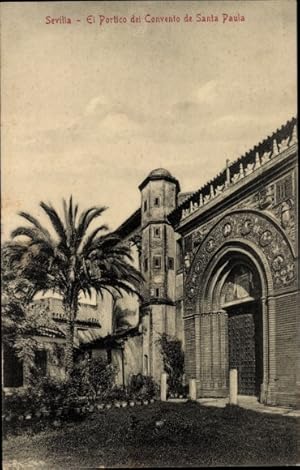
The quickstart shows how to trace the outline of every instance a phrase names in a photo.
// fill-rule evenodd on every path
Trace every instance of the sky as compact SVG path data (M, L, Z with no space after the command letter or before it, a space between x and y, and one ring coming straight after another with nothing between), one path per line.
M62 198L67 198L72 194L81 209L96 205L109 207L102 218L113 230L137 209L140 203L139 185L153 168L166 167L180 182L182 191L196 190L225 167L226 158L233 161L275 130L296 114L296 0L160 2L84 2L1 3L1 110L2 240L8 239L10 233L22 220L16 213L22 209L45 220L38 202L50 202L60 210ZM174 23L144 22L147 14L151 17L178 15L181 21ZM71 18L72 24L47 24L46 16ZM223 14L244 16L245 21L223 23ZM196 22L197 15L218 17L218 22ZM127 23L113 23L115 15L127 19ZM140 23L129 22L133 14L141 19ZM95 24L86 22L89 15L95 16ZM183 22L186 14L192 17L192 22ZM99 14L105 17L103 24L99 26Z

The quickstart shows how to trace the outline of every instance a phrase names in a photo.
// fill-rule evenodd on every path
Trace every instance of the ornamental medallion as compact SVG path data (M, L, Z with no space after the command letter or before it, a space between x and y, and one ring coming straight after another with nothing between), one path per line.
M264 247L268 245L272 242L273 238L272 232L269 230L265 230L260 237L259 242L262 247Z

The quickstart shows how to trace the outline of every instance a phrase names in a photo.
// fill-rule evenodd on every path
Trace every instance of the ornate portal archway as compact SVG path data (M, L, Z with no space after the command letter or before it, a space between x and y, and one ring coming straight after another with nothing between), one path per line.
M260 395L261 387L263 380L263 330L261 298L262 294L262 281L256 267L247 256L235 251L227 251L214 268L213 273L207 295L211 297L209 302L212 307L212 312L217 312L221 315L226 316L228 331L224 330L224 340L227 341L228 369L238 369L238 389L240 394L247 395Z
M295 283L295 263L292 248L282 229L270 217L256 211L246 211L238 210L221 218L205 237L195 254L190 270L185 278L184 289L185 327L187 376L197 378L198 396L227 396L229 368L239 368L239 393L259 395L262 402L271 402L272 389L276 379L276 365L275 356L276 326L274 293Z

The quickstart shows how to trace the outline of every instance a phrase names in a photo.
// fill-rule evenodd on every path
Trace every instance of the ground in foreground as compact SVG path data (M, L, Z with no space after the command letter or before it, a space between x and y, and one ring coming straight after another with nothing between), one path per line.
M220 465L278 465L293 464L297 463L297 422L295 418L262 414L236 407L216 408L208 408L192 402L179 404L157 402L148 406L100 411L88 416L83 422L63 423L60 429L49 428L37 433L28 430L16 436L8 435L3 443L3 454L4 468L16 468L20 465L25 468L51 469L113 467L213 466Z

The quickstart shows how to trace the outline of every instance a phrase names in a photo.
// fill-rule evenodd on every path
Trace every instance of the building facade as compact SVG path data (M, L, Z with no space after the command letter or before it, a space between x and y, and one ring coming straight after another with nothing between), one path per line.
M94 306L81 303L76 325L75 344L77 350L88 350L93 357L104 356L118 367L117 384L127 384L133 374L141 373L152 376L159 383L163 367L159 341L163 332L181 341L185 359L185 382L196 379L198 397L224 397L228 395L230 369L238 369L238 394L257 396L261 402L272 405L298 405L300 380L299 333L297 314L299 298L298 247L297 122L294 118L233 163L226 162L225 170L195 192L181 193L179 181L166 170L161 168L153 170L139 185L141 205L115 232L131 246L134 266L142 271L144 281L142 288L143 302L129 295L113 300L109 294L95 300ZM50 297L37 300L52 313L56 328L43 331L40 357L47 375L64 376L62 354L52 355L51 342L63 351L65 342L64 326L65 322L61 301ZM9 355L4 370L4 387L23 386L22 366L16 386L13 362Z
M257 396L262 403L296 405L299 386L299 373L296 369L299 358L297 311L299 295L298 276L297 189L297 119L293 119L236 161L226 165L225 170L194 193L180 193L180 183L165 169L154 169L140 185L141 207L120 226L117 233L135 248L145 281L143 288L144 302L140 307L143 319L142 351L136 351L142 358L142 371L158 380L163 368L159 345L159 337L163 332L181 339L185 355L185 380L196 379L198 397L223 397L228 395L229 369L238 369L238 394Z

